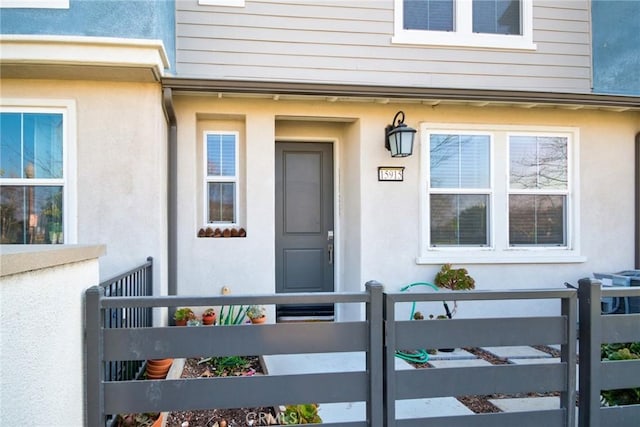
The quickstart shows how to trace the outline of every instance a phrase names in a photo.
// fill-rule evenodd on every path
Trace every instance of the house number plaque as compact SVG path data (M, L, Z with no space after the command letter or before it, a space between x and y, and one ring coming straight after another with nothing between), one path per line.
M403 181L404 173L404 167L378 167L378 181Z

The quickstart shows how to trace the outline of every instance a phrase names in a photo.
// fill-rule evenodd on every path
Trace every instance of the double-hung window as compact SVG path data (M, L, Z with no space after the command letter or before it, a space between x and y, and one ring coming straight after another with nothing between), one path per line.
M205 216L207 224L237 224L238 206L238 132L205 132L204 138L205 160L205 192L206 196L205 205Z
M532 0L395 0L395 28L394 43L403 43L515 49L535 49L532 39Z
M66 227L68 214L67 194L68 190L68 179L65 166L66 150L65 136L67 115L65 109L19 108L1 108L0 113L0 244L51 244L64 243L68 238Z
M533 126L440 124L436 123L422 123L421 128L422 147L421 248L417 263L519 263L536 262L555 263L584 261L579 252L579 201L577 165L578 130L574 128Z
M433 133L429 138L430 163L429 200L431 213L430 220L430 246L489 246L490 242L489 221L491 198L490 167L490 136L485 134Z
M509 135L509 246L550 246L567 247L567 215L569 190L568 183L568 138L561 136L539 136L523 134L525 135Z

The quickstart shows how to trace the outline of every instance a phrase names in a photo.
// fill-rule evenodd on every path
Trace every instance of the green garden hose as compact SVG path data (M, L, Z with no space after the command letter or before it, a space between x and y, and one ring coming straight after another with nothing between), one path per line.
M427 363L429 359L429 353L424 349L420 349L414 351L410 353L396 350L395 356L410 363L421 364ZM417 282L405 286L400 289L401 292L404 292L416 286L427 286L432 288L438 292L438 288L436 285L426 282ZM417 302L413 301L409 320L413 320L415 312Z

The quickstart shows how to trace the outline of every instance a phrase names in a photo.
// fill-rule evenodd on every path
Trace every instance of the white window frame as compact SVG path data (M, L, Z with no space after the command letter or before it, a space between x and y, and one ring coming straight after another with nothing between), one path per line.
M454 31L407 30L403 28L404 10L404 0L394 0L394 35L391 43L398 44L410 44L444 46L502 49L527 50L536 50L537 46L533 42L533 0L521 0L521 17L522 35L511 35L472 33L472 13L471 0L454 0Z
M63 187L63 236L64 244L77 244L77 183L76 152L76 105L74 100L26 99L12 99L0 98L0 112L13 113L41 113L62 114L63 118L62 134L63 154L63 179L32 179L0 178L0 186L7 185L26 185L30 186L45 185L57 185Z
M421 143L420 200L420 249L416 260L416 264L438 264L449 263L472 264L547 263L582 263L587 259L580 254L580 227L579 134L579 129L574 127L464 124L432 123L422 122L420 126ZM460 134L465 133L491 133L491 187L493 191L490 204L490 247L472 247L430 246L430 208L429 204L430 154L430 135L445 133ZM557 136L567 137L568 147L567 171L568 175L566 225L567 245L563 247L549 246L509 246L509 139L512 135Z
M491 220L494 209L494 197L493 178L494 170L493 153L494 149L493 134L487 131L461 130L457 131L452 129L445 131L434 131L430 130L426 132L429 138L425 149L430 151L430 136L433 134L444 134L472 136L485 136L489 137L489 188L458 188L454 189L446 188L432 188L430 185L430 162L429 165L429 174L427 178L427 196L429 199L432 194L454 194L458 195L481 194L489 196L488 205L488 223L487 244L483 245L473 246L479 249L489 249L493 247L494 236L493 235L494 226ZM469 248L469 246L431 246L434 248L445 248L454 249ZM428 243L431 247L430 230L430 217L427 231L428 235Z
M203 132L203 171L204 183L203 187L204 209L204 221L205 226L221 225L230 226L235 226L239 225L239 214L240 210L239 201L240 200L239 193L239 132L235 131L219 131L207 130ZM208 146L207 135L234 135L235 165L235 176L208 176L208 159L207 152ZM232 222L216 221L218 222L209 222L209 195L208 184L212 182L225 183L235 183L234 202L234 218Z
M198 5L211 6L216 6L237 7L245 7L245 0L198 0Z
M51 9L69 9L69 0L0 0L0 8L28 8Z

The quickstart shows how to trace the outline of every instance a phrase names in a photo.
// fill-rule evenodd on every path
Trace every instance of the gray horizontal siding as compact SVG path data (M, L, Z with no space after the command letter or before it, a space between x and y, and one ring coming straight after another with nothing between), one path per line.
M393 28L393 0L343 1L246 1L245 8L199 6L196 0L178 0L176 4L177 38L177 75L181 77L224 79L276 80L327 83L341 82L355 84L497 89L544 90L589 93L591 85L591 67L588 1L534 2L534 41L537 45L537 51L518 51L453 48L392 44Z

